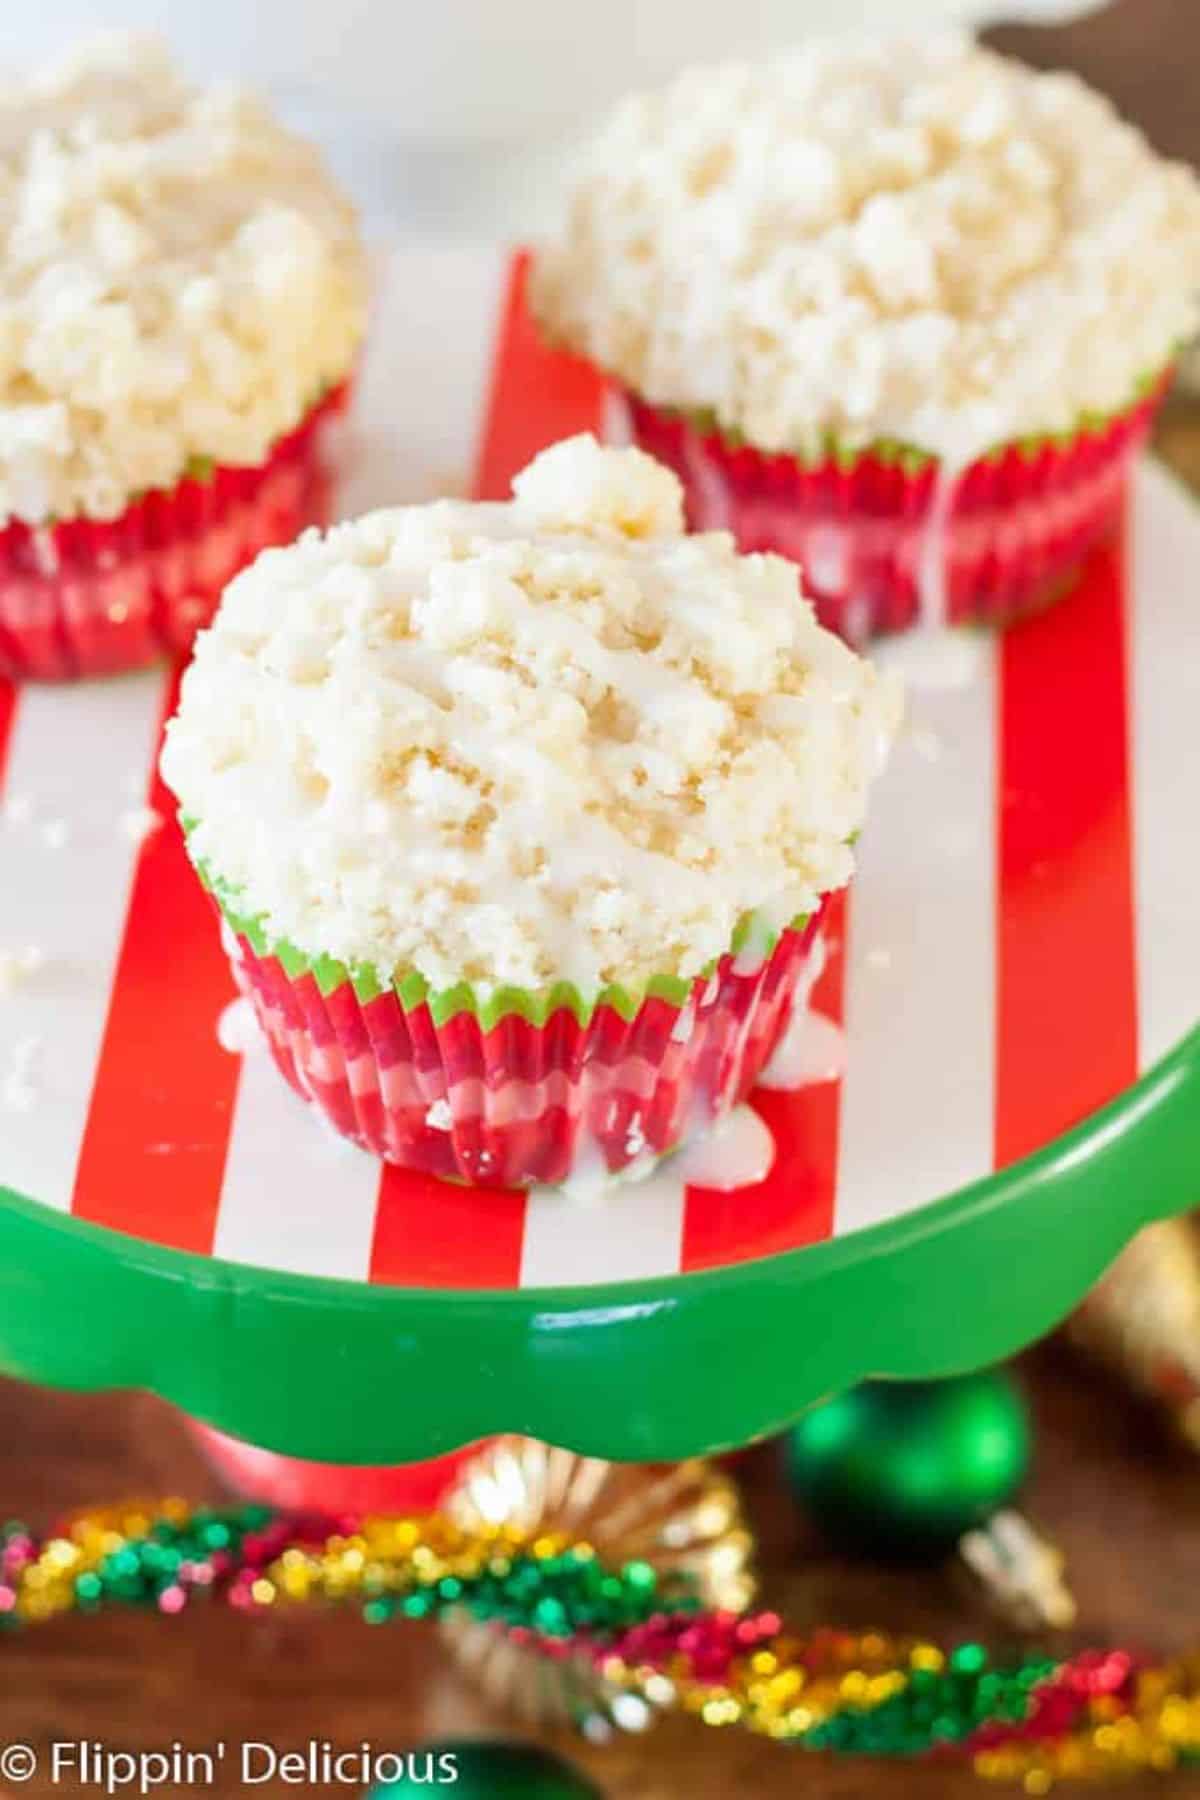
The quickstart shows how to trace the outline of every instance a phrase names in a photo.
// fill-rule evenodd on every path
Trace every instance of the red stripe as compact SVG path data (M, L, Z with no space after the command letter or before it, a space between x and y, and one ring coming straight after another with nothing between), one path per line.
M388 1166L382 1173L370 1270L371 1282L437 1288L511 1288L519 1285L526 1210L524 1193L475 1191ZM475 498L506 499L514 476L544 446L581 431L600 429L603 414L604 380L582 361L545 347L525 306L530 255L519 251L510 264L473 487Z
M75 1215L173 1248L211 1254L240 1060L218 1047L216 1021L234 992L212 910L189 864L175 820L173 800L158 774L156 757L147 800L169 822L145 839L138 858L72 1200ZM178 677L168 682L162 721L175 709Z
M9 741L16 712L17 698L17 690L14 684L0 676L0 789L2 789L5 776Z
M1135 942L1127 752L1127 689L1122 552L1116 545L1093 558L1077 591L1047 613L1003 635L1000 661L999 752L1000 779L995 1158L998 1167L1046 1144L1128 1086L1137 1074Z
M836 1187L840 1109L840 1083L824 1083L789 1092L759 1089L751 1103L772 1129L777 1148L775 1165L764 1182L729 1193L694 1187L687 1188L681 1266L685 1272L717 1267L811 1245L832 1236ZM845 894L830 899L825 928L827 962L813 992L813 1007L838 1021L842 1020L846 933L849 913Z
M526 296L531 259L527 250L514 254L510 267L482 439L476 461L474 495L476 499L507 499L513 478L543 447L580 432L601 430L605 392L604 378L584 360L546 347L527 309Z
M473 1189L388 1165L381 1179L369 1278L374 1283L429 1288L514 1288L519 1286L527 1201L524 1192Z

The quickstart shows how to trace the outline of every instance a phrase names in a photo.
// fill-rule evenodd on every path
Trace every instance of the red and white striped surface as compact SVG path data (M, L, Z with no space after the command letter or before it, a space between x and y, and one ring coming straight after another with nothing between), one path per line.
M153 757L174 684L166 673L66 688L0 689L0 954L37 946L45 966L0 996L0 1187L158 1243L278 1269L409 1286L502 1288L591 1283L706 1268L806 1245L908 1212L1044 1144L1125 1088L1194 1026L1200 1013L1200 868L1192 826L1200 783L1200 679L1194 586L1200 559L1200 510L1158 469L1139 471L1124 545L1096 557L1077 593L1044 617L988 644L969 690L914 697L912 723L875 798L852 895L834 908L834 945L815 1003L847 1023L848 1071L839 1084L755 1097L778 1142L776 1168L762 1185L729 1195L683 1187L670 1168L589 1208L549 1194L481 1194L386 1168L326 1134L260 1053L237 1058L219 1048L214 1026L232 990L215 925L170 824L136 845L119 817L141 799L170 814ZM521 306L521 268L498 253L397 251L387 261L340 506L347 512L467 484L495 496L540 444L602 422L604 393L590 372L539 348ZM29 1105L4 1096L5 1070L34 1042Z

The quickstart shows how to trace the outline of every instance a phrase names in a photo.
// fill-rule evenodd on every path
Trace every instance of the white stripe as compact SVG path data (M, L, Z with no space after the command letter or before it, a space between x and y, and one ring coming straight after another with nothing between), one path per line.
M669 1166L639 1182L607 1188L593 1200L585 1201L551 1188L533 1188L528 1199L520 1278L520 1286L586 1285L676 1273L680 1270L685 1193L684 1181Z
M121 819L144 802L164 695L164 674L150 674L54 687L26 686L18 697L5 789L5 817L0 826L0 950L16 954L33 947L46 958L43 966L0 998L0 1183L56 1209L69 1210L138 848ZM28 1092L15 1094L7 1081L23 1045L33 1046Z
M835 1236L882 1221L940 1198L991 1169L993 1137L995 980L995 645L990 637L981 648L977 676L965 690L910 693L908 724L872 802L850 898L846 996L847 1052L840 1125L840 1163L834 1217Z
M213 1250L217 1257L304 1274L364 1281L368 1276L380 1178L380 1163L321 1124L320 1115L289 1089L262 1043L243 1057Z
M444 245L435 249L390 249L379 252L373 324L368 350L347 429L346 466L336 497L338 513L347 517L379 506L424 499L469 488L507 262L501 251ZM214 1245L215 1255L282 1270L353 1279L368 1277L381 1171L380 1162L329 1136L283 1081L267 1055L253 1052L245 1058L231 1129Z
M1139 1066L1147 1069L1200 1022L1200 844L1194 827L1200 783L1200 624L1196 588L1200 556L1200 506L1160 467L1146 461L1135 477L1128 573L1131 587L1130 682L1135 904L1139 1011Z
M372 328L347 430L346 465L335 496L338 516L351 517L374 508L469 493L510 256L499 249L445 244L430 248L395 247L378 250Z

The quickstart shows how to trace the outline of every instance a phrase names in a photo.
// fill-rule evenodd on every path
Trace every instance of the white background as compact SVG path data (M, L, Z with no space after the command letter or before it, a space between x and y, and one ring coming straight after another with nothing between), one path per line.
M564 128L632 83L657 79L680 62L767 51L812 29L915 28L946 17L1002 13L1007 18L1057 16L1086 10L1086 0L600 0L309 0L111 0L111 11L90 0L6 0L2 54L18 63L56 48L102 21L156 29L170 36L193 68L206 75L235 71L297 91L314 87L332 101L355 106L396 133L419 138L507 137Z
M2 0L2 61L19 66L56 52L103 24L155 29L168 37L189 69L206 78L234 75L271 90L288 115L324 141L366 208L417 235L464 236L540 227L550 212L559 157L555 150L625 88L657 81L681 63L739 54L760 55L812 31L869 28L915 29L954 17L1060 17L1087 10L1087 0L599 0L294 0L109 0Z

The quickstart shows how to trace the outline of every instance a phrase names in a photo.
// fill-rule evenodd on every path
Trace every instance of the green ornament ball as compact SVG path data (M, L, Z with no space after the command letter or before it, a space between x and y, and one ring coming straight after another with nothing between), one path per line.
M926 1558L946 1554L966 1531L979 1525L1012 1500L1027 1475L1031 1454L1031 1427L1027 1407L1014 1381L1000 1370L991 1370L948 1380L910 1383L871 1381L811 1409L785 1437L785 1455L789 1486L828 1538L842 1547L880 1555Z
M558 1756L531 1744L502 1740L446 1741L421 1746L408 1754L409 1771L402 1779L372 1787L366 1800L398 1800L410 1796L429 1796L441 1772L440 1788L450 1791L460 1800L603 1800L602 1791L587 1777ZM449 1768L456 1770L455 1780L449 1780Z

